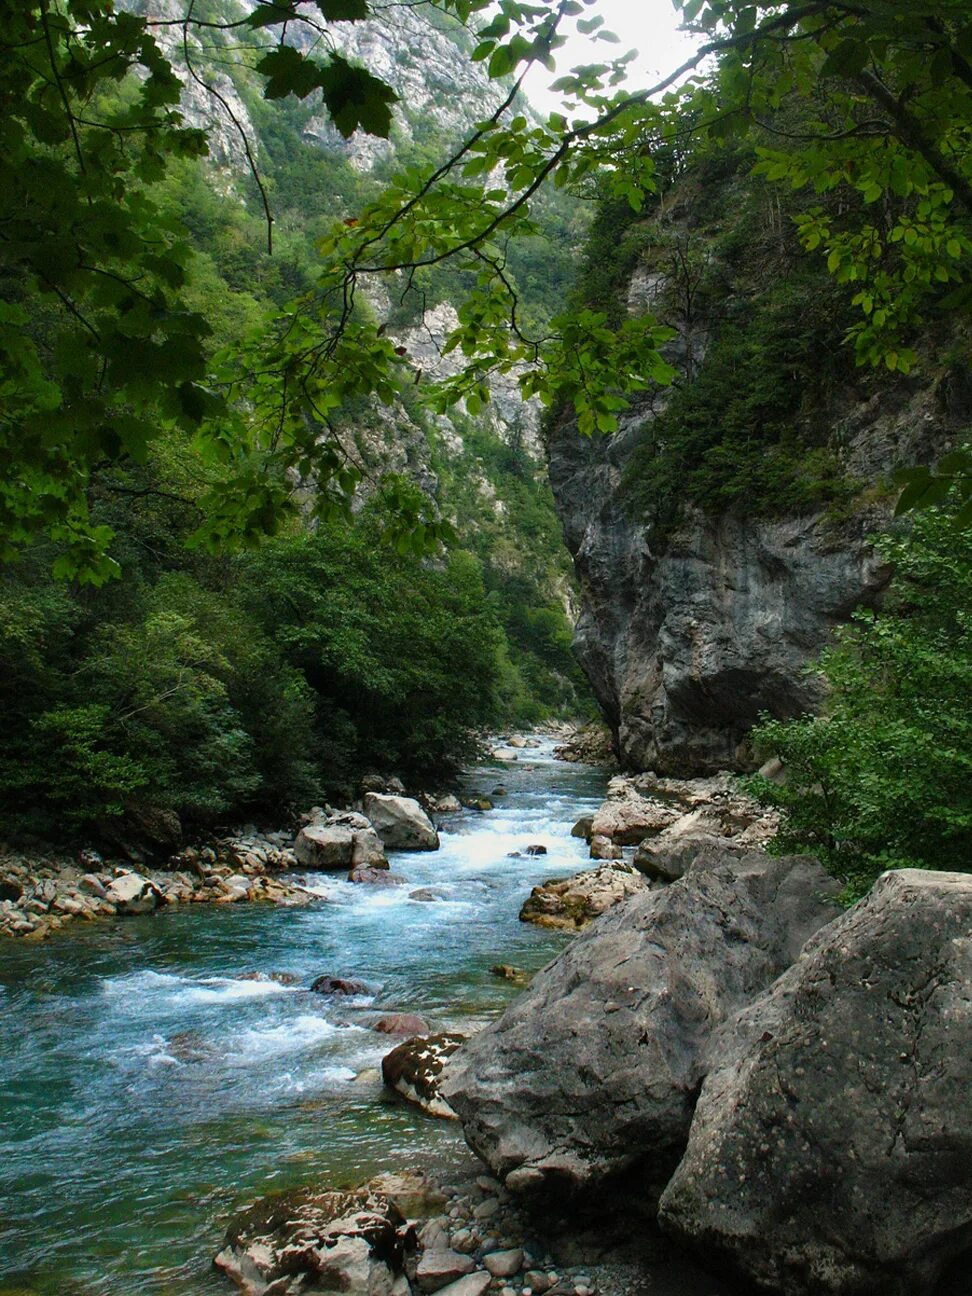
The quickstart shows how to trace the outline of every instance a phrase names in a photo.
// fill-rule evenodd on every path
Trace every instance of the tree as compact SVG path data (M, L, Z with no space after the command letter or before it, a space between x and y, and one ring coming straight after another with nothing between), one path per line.
M612 431L628 396L674 377L660 350L669 333L650 317L614 320L589 308L561 314L540 330L526 330L508 256L510 242L537 235L530 209L545 184L582 191L595 175L601 192L641 209L693 151L756 130L779 138L779 148L761 147L760 170L778 182L843 196L836 213L823 207L800 217L803 242L853 291L860 317L850 331L859 361L907 372L915 359L910 335L932 311L967 306L972 202L972 29L965 0L899 5L890 0L757 4L736 0L674 0L702 43L696 55L652 86L631 92L625 84L631 53L575 70L560 81L568 106L540 123L523 109L518 89L531 63L550 65L569 22L613 44L592 0L526 4L513 0L438 0L437 7L477 30L473 55L506 90L495 111L449 159L399 176L383 195L325 239L317 284L259 337L213 363L206 351L206 320L182 307L187 251L177 230L162 223L150 188L171 152L199 154L206 141L178 119L178 77L152 34L161 22L115 10L109 0L40 0L0 19L5 54L4 193L0 230L10 288L0 336L7 372L0 450L0 532L8 557L41 530L62 540L61 570L90 580L106 578L109 536L89 523L84 492L99 464L141 455L159 422L183 426L221 473L195 541L214 546L248 541L273 528L288 505L294 478L317 480L322 507L346 505L358 479L330 431L341 410L365 396L388 402L417 378L406 357L360 305L360 285L373 276L393 277L406 295L421 270L450 261L468 275L471 286L447 346L464 360L460 371L428 395L440 409L463 401L473 414L488 400L492 375L514 373L525 396L573 408L582 431ZM338 56L305 50L294 31L366 17L366 0L318 0L319 19L293 0L261 4L231 24L192 0L180 17L160 21L183 32L184 64L195 77L188 36L195 29L249 28L256 43L251 59L270 97L319 93L340 129L387 133L392 95L378 79ZM920 502L953 487L962 497L962 521L972 519L972 462L952 461L947 484L928 472L910 492ZM439 523L425 512L404 521L435 543ZM40 289L57 319L34 319L30 304Z

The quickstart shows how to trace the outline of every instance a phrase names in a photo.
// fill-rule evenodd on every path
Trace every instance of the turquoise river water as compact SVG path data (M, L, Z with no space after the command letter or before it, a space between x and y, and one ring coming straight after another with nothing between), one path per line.
M193 906L143 918L71 927L44 945L0 943L0 1296L209 1296L233 1290L210 1266L227 1220L237 1208L265 1193L296 1185L351 1185L383 1168L459 1157L462 1145L456 1124L426 1118L385 1094L379 1082L355 1079L394 1044L366 1027L375 1007L420 1012L437 1027L472 1030L501 1011L516 990L488 972L497 961L538 969L570 939L518 922L519 906L537 881L586 866L586 845L570 836L571 823L600 804L606 780L601 771L555 762L547 741L512 765L471 772L466 787L488 793L500 781L510 794L487 813L466 812L445 818L439 852L391 855L392 867L415 885L441 888L448 898L436 904L409 900L407 890L352 886L329 875L308 876L328 897L303 910L259 905ZM297 973L304 985L323 973L361 977L374 994L348 1003L240 975L249 972ZM547 845L547 856L509 858L532 842Z

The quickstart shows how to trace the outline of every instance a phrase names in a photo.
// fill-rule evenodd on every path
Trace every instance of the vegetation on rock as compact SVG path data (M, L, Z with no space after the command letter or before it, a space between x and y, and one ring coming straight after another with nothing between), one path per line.
M819 661L830 695L824 714L785 721L766 719L753 735L759 749L784 761L786 778L779 784L759 775L748 782L751 790L783 811L783 826L777 842L779 849L817 853L856 897L866 891L877 874L889 868L920 867L954 870L967 868L972 855L972 539L968 530L955 526L954 510L935 510L917 517L910 529L877 539L878 550L896 569L890 595L882 610L858 612Z

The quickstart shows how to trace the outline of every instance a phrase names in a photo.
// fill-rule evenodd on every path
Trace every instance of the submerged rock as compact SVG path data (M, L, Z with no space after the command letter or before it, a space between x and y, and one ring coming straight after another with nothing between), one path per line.
M312 992L324 995L347 996L362 996L370 993L365 983L358 979L322 975L315 979L309 988Z
M387 1013L370 1023L371 1029L383 1034L414 1036L427 1036L430 1029L429 1025L423 1017L413 1013Z
M918 1296L930 1292L947 1262L972 1244L972 904L972 876L902 869L882 876L864 900L813 938L798 961L725 1032L729 1057L706 1078L686 1153L661 1200L661 1221L678 1237L760 1285L793 1296Z
M236 1282L244 1296L295 1296L307 1292L340 1292L348 1296L392 1296L403 1268L409 1233L404 1219L398 1209L381 1194L366 1188L351 1192L293 1193L265 1199L240 1215L228 1229L224 1247L215 1258L215 1266Z
M446 1060L454 1054L467 1037L453 1031L417 1039L409 1039L390 1052L382 1061L382 1074L386 1085L414 1105L431 1115L454 1120L456 1114L448 1103L442 1098L439 1087L441 1073Z
M367 793L363 799L364 811L387 850L435 850L439 848L438 835L430 819L418 802L412 798L375 793Z
M407 880L399 875L390 872L386 863L383 868L367 867L355 867L348 874L347 881L356 884L373 885L383 887L393 887L407 885Z
M647 889L648 884L643 876L630 865L620 862L611 862L598 868L560 879L552 879L534 888L520 911L520 920L544 927L575 931L587 926L591 921L630 895Z
M468 1144L511 1189L549 1198L559 1192L596 1194L605 1181L636 1166L644 1195L661 1189L684 1148L699 1086L712 1065L711 1043L718 1027L790 965L807 936L839 912L831 897L838 888L816 861L752 854L739 860L727 855L666 888L648 890L639 877L640 892L614 908L539 974L503 1015L466 1044L448 1065L442 1096L460 1114Z

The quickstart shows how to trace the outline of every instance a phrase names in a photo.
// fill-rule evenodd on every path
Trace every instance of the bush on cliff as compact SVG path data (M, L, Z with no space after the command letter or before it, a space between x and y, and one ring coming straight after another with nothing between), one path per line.
M859 611L818 664L830 689L825 714L784 721L765 719L753 734L762 755L777 755L786 767L786 782L779 786L759 776L749 781L751 789L783 811L783 825L776 843L781 850L808 850L819 855L834 873L849 884L849 895L861 894L884 869L910 866L950 869L972 868L972 531L956 526L948 511L921 514L907 533L881 537L877 548L896 568L889 598L881 611Z

